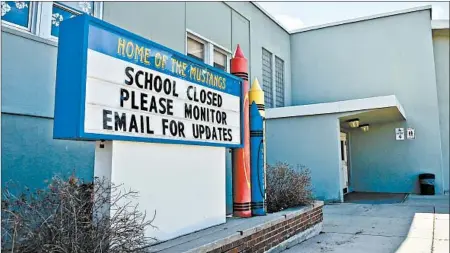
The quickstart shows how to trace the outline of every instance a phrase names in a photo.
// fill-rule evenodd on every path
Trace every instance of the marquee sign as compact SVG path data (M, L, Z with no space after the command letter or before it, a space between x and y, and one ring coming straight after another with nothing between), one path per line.
M174 143L235 147L241 147L242 97L241 79L170 49L90 16L84 15L63 22L60 29L57 69L54 129L54 138L61 139L90 140L115 140Z

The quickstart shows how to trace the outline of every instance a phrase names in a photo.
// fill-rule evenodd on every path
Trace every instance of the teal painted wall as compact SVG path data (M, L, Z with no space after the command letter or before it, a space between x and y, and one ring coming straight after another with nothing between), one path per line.
M273 165L277 162L285 162L295 167L298 165L303 165L310 169L314 196L318 199L328 201L342 201L342 191L340 185L340 144L339 140L340 128L338 119L336 114L307 117L296 117L276 119L269 119L266 123L267 163Z
M45 117L53 117L54 96L55 92L56 64L56 60L57 48L49 43L44 43L33 40L2 31L2 52L1 57L2 63L2 73L1 77L2 83L2 112L6 112L19 114L40 116Z
M53 122L54 88L56 65L56 47L50 43L45 43L15 35L8 32L2 31L2 52L1 56L2 64L2 102L1 124L2 146L1 179L2 185L11 180L18 182L20 186L27 186L31 188L45 187L44 180L50 179L55 174L64 175L72 175L72 173L87 180L92 180L93 155L94 147L89 143L52 140Z
M431 154L425 150L433 150L433 147L414 147L417 141L413 140L396 141L392 129L399 127L408 127L408 123L403 121L377 125L370 125L370 132L364 133L358 129L350 131L351 166L351 173L350 184L353 190L364 192L390 192L394 193L415 192L419 191L417 175L422 172L428 172L434 168L429 167L423 161L425 157L430 155L439 156L440 154ZM416 150L423 148L424 152L416 156L410 154ZM436 173L440 176L439 171L431 171ZM423 138L419 134L416 138ZM418 167L409 167L409 165L416 166ZM374 152L367 152L368 149Z
M229 50L234 49L236 45L232 45L231 37L232 31L231 32L232 21L232 11L224 2L186 2L186 28L208 39ZM204 25L207 21L208 25Z
M355 191L408 192L417 192L416 180L419 173L426 172L436 173L437 193L443 193L441 134L434 62L432 34L429 9L410 13L298 33L291 36L291 44L292 84L292 104L297 105L345 100L387 95L396 95L406 112L407 122L387 124L379 127L372 127L368 135L354 134L351 139L351 170L355 172L351 181ZM394 129L399 126L409 126L415 128L417 139L411 141L395 142Z
M1 118L2 132L2 141L1 145L2 151L1 171L2 187L10 180L19 183L19 186L27 186L33 189L46 187L45 180L49 180L55 175L67 177L73 174L88 181L92 180L93 175L94 152L95 148L94 143L72 141L56 140L52 138L53 123L52 119L7 114L3 113Z
M180 52L185 52L186 36L186 2L104 2L103 20L161 44Z
M449 29L443 30L435 31L433 36L434 54L436 72L437 88L438 92L439 114L440 120L441 140L443 164L444 191L448 191L449 189L449 149L449 110L449 71L450 67L449 60Z

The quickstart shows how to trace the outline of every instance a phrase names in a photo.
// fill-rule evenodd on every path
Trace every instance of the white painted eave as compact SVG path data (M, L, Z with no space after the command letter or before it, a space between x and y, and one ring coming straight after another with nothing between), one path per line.
M403 14L419 11L428 10L430 10L430 20L431 18L431 11L432 7L431 5L427 5L425 6L421 6L413 8L401 10L390 12L379 14L363 17L351 19L320 25L302 28L291 31L290 34L300 33L303 32L320 29L330 27L358 22L370 20L380 18L386 17Z
M431 22L431 26L433 30L442 29L449 29L449 23L450 21L448 20L432 20Z
M296 106L284 107L270 109L266 109L266 119L272 119L292 117L298 117L318 115L350 112L377 109L396 107L404 119L406 119L406 114L402 106L399 102L395 95L390 95L388 96L383 96L349 100L334 102L313 104Z

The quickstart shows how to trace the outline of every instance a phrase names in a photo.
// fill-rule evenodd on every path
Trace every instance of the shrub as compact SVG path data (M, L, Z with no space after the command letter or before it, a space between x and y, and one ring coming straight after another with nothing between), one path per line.
M67 180L56 177L51 180L47 189L41 189L34 192L27 190L19 196L14 195L10 188L3 189L2 204L2 252L12 252L30 253L51 252L96 253L105 252L112 253L143 252L153 238L147 238L143 235L146 227L151 226L156 213L151 220L146 220L145 213L139 212L137 205L132 204L137 196L137 192L123 189L120 185L116 186L103 180L96 179L94 184L90 183L85 184L73 177Z
M266 170L267 184L267 208L268 212L277 212L292 207L311 204L313 200L312 194L310 173L309 169L303 166L299 166L295 169L287 163L278 163L274 166L268 165Z

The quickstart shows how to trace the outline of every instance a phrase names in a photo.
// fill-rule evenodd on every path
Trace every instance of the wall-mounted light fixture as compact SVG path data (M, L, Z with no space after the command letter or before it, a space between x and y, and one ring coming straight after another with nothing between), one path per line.
M363 132L368 132L369 130L369 124L364 124L360 126L360 127Z
M359 127L359 119L357 118L355 119L351 119L347 121L348 125L352 128L356 128Z

